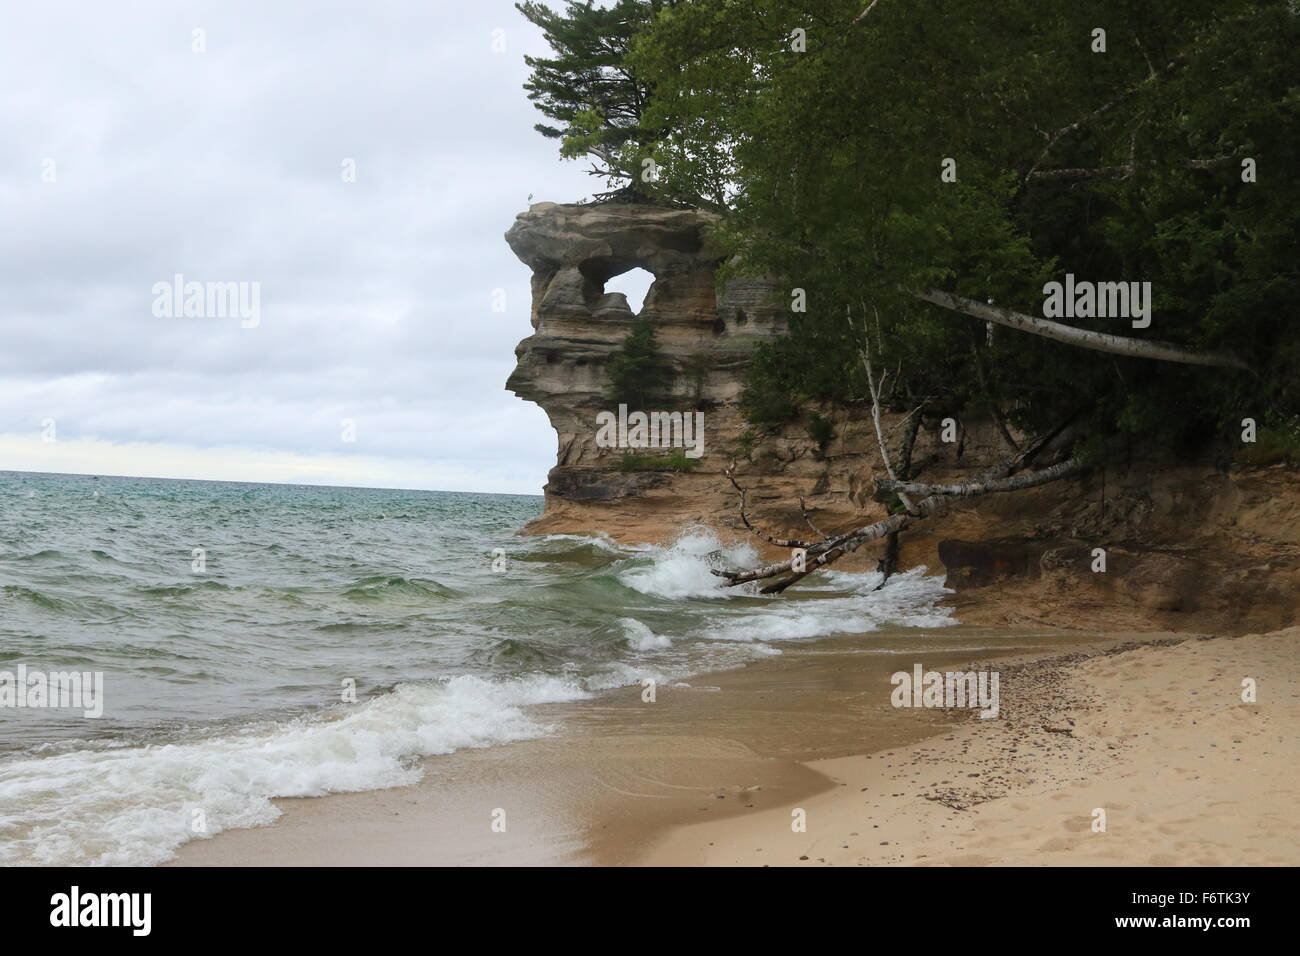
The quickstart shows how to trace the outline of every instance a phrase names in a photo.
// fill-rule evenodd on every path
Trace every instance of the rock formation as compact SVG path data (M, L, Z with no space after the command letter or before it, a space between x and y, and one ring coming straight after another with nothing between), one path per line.
M688 504L701 490L699 477L714 485L743 427L735 408L744 370L755 342L785 330L784 316L771 299L772 287L753 280L732 280L719 292L716 274L723 256L708 235L715 218L702 211L646 205L566 205L539 203L520 215L505 236L515 254L532 269L532 334L516 348L518 364L506 388L544 408L560 440L556 465L547 476L546 513L538 526L556 530L578 524L588 529L606 523L605 531L619 538L634 538L640 532L626 523L625 509L609 510L624 498L655 499L638 505L644 515L678 513L704 521ZM696 474L620 471L622 450L596 447L596 414L608 409L606 367L612 352L621 344L635 317L623 294L604 292L607 280L639 266L655 276L640 313L654 323L659 344L678 371L672 388L673 408L704 411L705 453Z
M518 217L505 239L532 271L532 334L521 342L507 388L544 409L559 438L557 461L547 480L544 512L527 531L608 535L624 542L668 542L693 524L752 542L766 558L789 557L753 538L738 521L737 495L723 472L731 463L748 494L751 518L774 534L807 537L810 533L797 504L802 496L816 525L828 533L859 527L886 514L871 495L883 471L868 409L822 408L835 434L820 445L798 421L770 434L752 434L736 406L754 344L784 332L788 292L754 279L717 280L724 254L710 237L716 219L702 211L646 205L539 203ZM1300 482L1292 468L1238 469L1212 463L1133 462L1124 472L1101 471L1023 492L954 502L948 515L904 534L901 565L947 571L964 621L1047 623L1092 629L1209 628L1265 630L1293 623L1300 605ZM641 312L654 323L661 346L677 368L672 405L704 411L705 451L696 468L686 472L625 470L622 450L596 446L596 415L608 409L606 364L635 319L623 295L604 291L610 278L639 266L655 276ZM944 444L937 421L924 423L913 458L923 463L926 482L960 481L1008 456L995 424L973 418L962 422L962 441ZM836 567L845 570L871 569L880 548L868 547ZM1107 550L1107 571L1091 570L1097 546Z

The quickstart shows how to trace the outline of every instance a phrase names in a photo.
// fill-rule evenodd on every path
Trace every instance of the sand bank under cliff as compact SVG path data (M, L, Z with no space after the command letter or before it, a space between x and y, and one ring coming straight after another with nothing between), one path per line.
M639 861L662 865L1296 865L1300 860L1294 800L1300 769L1300 627L1270 634L1185 641L1038 661L1003 670L1002 713L998 720L972 721L914 747L806 763L835 785L803 803L807 832L792 832L790 810L784 807L676 828ZM1243 680L1255 681L1257 702L1243 702Z

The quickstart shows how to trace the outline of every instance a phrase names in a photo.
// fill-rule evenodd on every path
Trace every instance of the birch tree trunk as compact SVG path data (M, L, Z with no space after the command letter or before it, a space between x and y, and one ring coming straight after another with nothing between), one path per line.
M1168 343L1131 338L1072 327L1046 319L1016 312L938 290L931 289L913 294L924 301L986 321L993 322L1076 346L1114 354L1188 364L1249 370L1249 366L1242 360L1233 356L1215 353L1196 352Z
M1017 491L1047 483L1083 470L1084 464L1077 458L1072 458L1052 466L1014 477L980 480L956 484L938 485L883 479L877 480L877 486L885 491L904 492L917 495L934 495L958 497Z

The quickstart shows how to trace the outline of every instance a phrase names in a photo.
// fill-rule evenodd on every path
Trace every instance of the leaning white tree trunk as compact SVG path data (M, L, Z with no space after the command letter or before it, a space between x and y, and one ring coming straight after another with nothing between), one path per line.
M987 304L939 290L930 290L913 293L916 297L947 309L1080 347L1114 354L1189 364L1250 370L1243 360L1230 355L1192 351L1173 344L1125 337L1078 328Z
M1071 458L1052 466L1013 477L975 481L956 484L939 485L883 479L877 480L877 485L881 490L928 496L935 495L961 497L1021 490L1050 482L1083 470L1084 464L1079 458Z

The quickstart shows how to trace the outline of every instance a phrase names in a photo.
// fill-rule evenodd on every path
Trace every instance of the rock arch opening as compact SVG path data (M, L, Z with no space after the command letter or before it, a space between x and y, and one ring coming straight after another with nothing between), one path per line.
M618 292L624 295L633 314L639 314L655 278L653 274L641 267L635 267L627 271L613 277L605 283L605 293Z
M601 258L590 260L581 265L580 269L586 281L585 297L592 308L616 308L624 302L633 315L639 315L656 277L651 272L638 264ZM621 301L614 296L622 296Z

